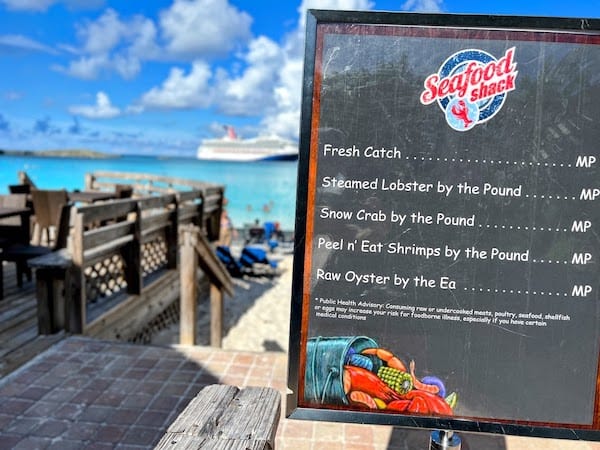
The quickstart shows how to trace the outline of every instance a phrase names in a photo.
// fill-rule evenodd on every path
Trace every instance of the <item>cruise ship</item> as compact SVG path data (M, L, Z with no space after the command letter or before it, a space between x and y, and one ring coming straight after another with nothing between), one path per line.
M226 125L227 135L221 138L213 139L204 139L197 150L197 158L203 160L238 161L243 162L273 160L294 160L298 158L298 145L292 141L286 140L276 136L261 136L254 138L246 139L242 139L238 137L233 127Z

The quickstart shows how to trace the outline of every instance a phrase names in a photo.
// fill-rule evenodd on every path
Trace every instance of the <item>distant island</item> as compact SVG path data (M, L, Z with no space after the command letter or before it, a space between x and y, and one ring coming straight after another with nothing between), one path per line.
M34 150L8 150L0 149L0 155L17 156L40 157L71 157L78 158L101 159L116 158L120 156L118 155L105 153L87 149L57 149L33 151Z

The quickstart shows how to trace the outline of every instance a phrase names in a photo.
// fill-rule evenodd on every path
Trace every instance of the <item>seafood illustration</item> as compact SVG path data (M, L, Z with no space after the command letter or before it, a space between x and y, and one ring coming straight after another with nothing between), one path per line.
M451 109L452 114L458 119L463 121L465 128L468 128L473 122L468 116L468 109L465 101L461 99L457 101L457 103L452 106Z
M416 362L411 360L408 366L392 352L379 346L369 337L321 337L308 339L307 366L305 381L305 396L308 401L317 401L324 404L349 405L375 411L429 415L452 416L458 397L456 391L447 395L445 384L440 378L430 375L420 378L416 374Z

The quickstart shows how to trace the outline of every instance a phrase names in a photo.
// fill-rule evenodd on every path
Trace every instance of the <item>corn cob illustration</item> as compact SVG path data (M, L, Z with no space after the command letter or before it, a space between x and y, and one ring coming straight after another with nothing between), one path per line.
M383 366L378 369L377 376L387 385L396 392L400 394L405 394L413 388L413 383L411 374L388 366Z

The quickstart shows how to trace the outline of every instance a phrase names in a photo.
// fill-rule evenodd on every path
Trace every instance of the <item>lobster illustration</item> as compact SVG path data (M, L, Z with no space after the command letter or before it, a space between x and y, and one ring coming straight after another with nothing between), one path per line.
M468 116L468 110L465 101L461 99L455 104L451 107L451 112L457 119L462 120L464 124L464 128L466 128L473 122Z

